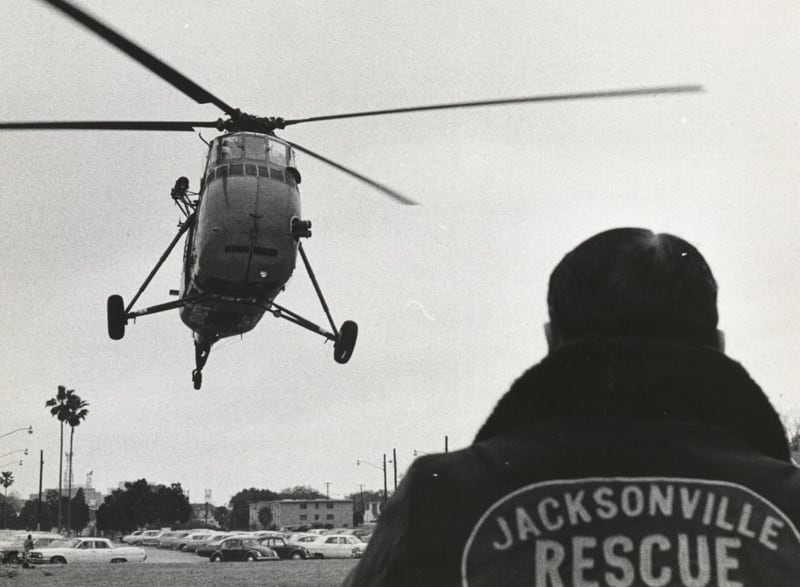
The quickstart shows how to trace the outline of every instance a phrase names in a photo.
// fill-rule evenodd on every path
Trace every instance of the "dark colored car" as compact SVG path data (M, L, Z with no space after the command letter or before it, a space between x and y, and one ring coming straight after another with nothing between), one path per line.
M273 536L268 536L259 540L261 544L275 551L281 559L303 559L310 558L310 554L306 548L300 545L287 543L283 537Z
M219 549L221 544L225 539L234 537L241 538L250 538L251 536L247 534L238 533L221 534L206 541L201 543L196 547L195 551L197 555L208 558Z
M261 544L256 538L239 538L235 537L224 540L216 551L210 556L210 562L222 562L241 561L252 562L268 560L278 560L279 556L274 550Z

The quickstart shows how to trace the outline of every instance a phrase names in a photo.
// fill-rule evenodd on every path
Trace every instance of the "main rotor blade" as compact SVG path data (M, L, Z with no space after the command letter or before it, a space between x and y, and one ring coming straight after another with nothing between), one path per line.
M166 81L200 104L213 103L229 115L233 115L235 109L171 67L150 53L80 9L65 0L42 0L91 30Z
M384 185L377 182L355 171L337 163L329 159L295 143L282 139L285 142L289 144L295 149L338 169L343 172L354 177L389 196L399 202L406 205L417 205L417 202Z
M192 132L194 128L208 127L213 128L217 127L217 122L160 121L52 121L48 122L20 122L0 123L0 130L107 130L140 131L187 131Z
M295 119L284 120L285 126L310 122L383 115L437 110L530 103L621 97L696 92L704 91L701 85L682 85L680 86L669 86L577 93L557 94L493 100L448 103L444 104L369 111Z

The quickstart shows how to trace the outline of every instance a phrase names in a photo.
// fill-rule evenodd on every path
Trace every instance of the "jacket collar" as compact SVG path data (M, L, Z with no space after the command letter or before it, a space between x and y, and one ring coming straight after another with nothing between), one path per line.
M784 428L777 413L763 392L741 365L716 350L673 342L634 338L605 339L593 338L579 340L563 346L524 373L501 399L477 435L475 443L527 424L554 417L599 417L689 421L725 428L759 452L789 462L790 454Z

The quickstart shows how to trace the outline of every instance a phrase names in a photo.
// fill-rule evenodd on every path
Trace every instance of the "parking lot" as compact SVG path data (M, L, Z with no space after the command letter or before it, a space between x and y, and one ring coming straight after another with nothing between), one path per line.
M148 555L146 562L109 565L76 564L72 565L45 565L29 569L8 565L0 567L0 585L26 586L30 585L58 587L65 586L106 587L110 585L122 585L135 587L224 585L229 586L268 586L295 587L318 586L323 587L340 585L357 560L339 559L313 560L286 560L255 563L212 563L206 558L190 553L146 547Z

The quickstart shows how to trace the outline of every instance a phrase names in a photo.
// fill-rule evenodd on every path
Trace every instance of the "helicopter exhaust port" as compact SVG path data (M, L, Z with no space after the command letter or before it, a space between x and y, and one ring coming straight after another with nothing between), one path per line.
M311 237L312 234L310 229L312 225L311 221L304 221L297 218L293 218L291 226L291 235L293 239L306 238Z

